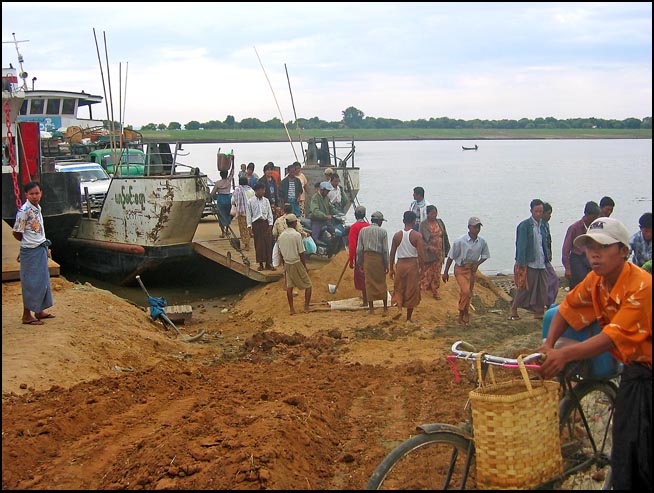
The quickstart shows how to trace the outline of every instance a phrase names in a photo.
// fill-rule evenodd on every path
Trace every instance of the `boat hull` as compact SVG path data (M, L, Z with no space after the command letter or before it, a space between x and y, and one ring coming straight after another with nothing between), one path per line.
M98 217L83 216L68 243L77 269L96 274L122 284L129 282L137 275L171 261L177 261L193 253L192 240L202 215L206 199L206 175L170 175L168 176L114 177Z

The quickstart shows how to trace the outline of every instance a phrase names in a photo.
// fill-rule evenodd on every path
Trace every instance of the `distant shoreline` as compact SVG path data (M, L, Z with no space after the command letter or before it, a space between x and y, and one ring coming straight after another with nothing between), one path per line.
M309 138L321 139L325 138L331 141L408 141L441 140L479 141L490 140L575 140L584 139L588 140L609 139L652 139L652 129L571 129L567 130L547 129L511 130L493 129L393 129L377 130L361 129L303 130L300 135L289 130L293 142L305 141ZM142 131L144 142L172 142L209 144L214 143L251 143L288 142L289 138L284 130L255 129L251 130L180 130Z

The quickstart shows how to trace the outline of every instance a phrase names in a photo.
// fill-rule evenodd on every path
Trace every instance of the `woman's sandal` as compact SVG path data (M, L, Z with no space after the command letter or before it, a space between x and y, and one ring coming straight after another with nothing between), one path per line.
M507 320L511 320L511 321L515 320L519 320L521 317L517 315L511 315L507 317Z

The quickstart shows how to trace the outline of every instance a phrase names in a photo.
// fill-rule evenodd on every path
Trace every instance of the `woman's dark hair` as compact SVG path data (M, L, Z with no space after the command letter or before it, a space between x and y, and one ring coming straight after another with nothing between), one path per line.
M239 177L239 185L246 185L248 184L248 180L247 177L243 176Z
M220 170L220 175L222 179L226 179L228 175L228 171L226 170Z
M433 210L435 210L437 213L437 207L435 205L431 205L431 204L426 207L426 212L427 214Z

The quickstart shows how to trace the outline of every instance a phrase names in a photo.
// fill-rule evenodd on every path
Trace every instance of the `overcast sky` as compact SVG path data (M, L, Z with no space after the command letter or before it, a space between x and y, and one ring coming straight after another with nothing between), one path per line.
M2 66L18 65L12 33L25 42L19 44L29 85L36 75L35 88L72 90L104 95L94 31L97 39L107 91L110 72L115 120L119 115L120 64L125 107L125 123L137 127L149 123L221 120L232 114L239 121L250 116L264 121L282 115L285 121L295 118L284 65L288 71L297 117L339 121L345 108L355 106L367 116L408 120L443 116L465 119L487 119L553 117L641 118L652 115L652 3L218 3L2 2ZM93 115L104 118L104 104ZM110 68L106 68L105 36Z

